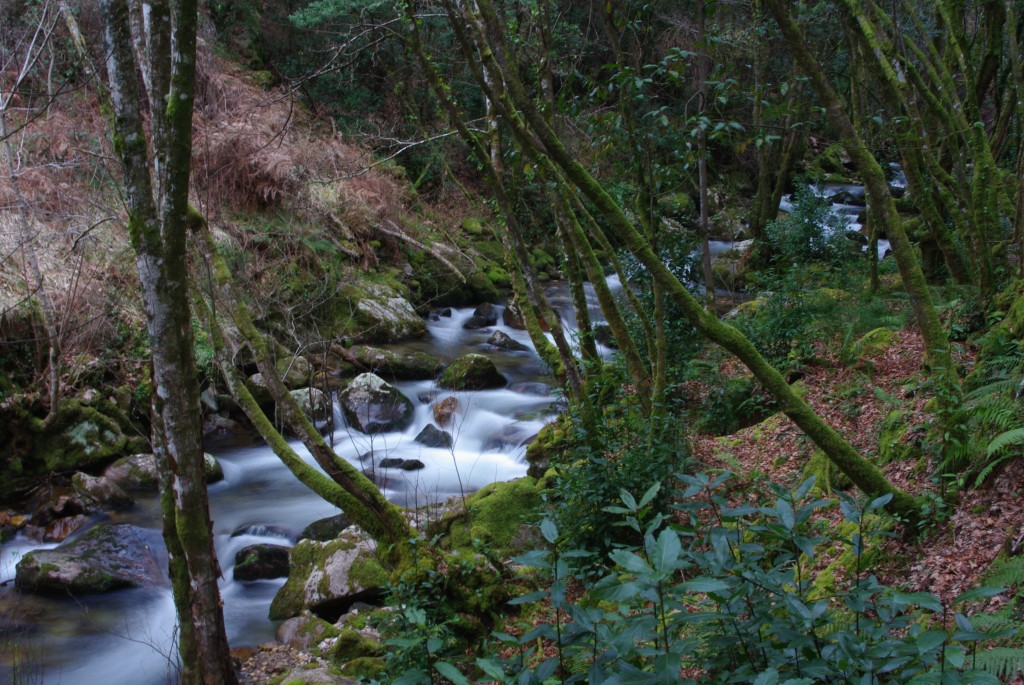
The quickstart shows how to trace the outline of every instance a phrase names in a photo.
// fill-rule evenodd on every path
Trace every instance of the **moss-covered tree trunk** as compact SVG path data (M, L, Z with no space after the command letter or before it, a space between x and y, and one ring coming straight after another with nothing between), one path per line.
M845 110L842 100L834 89L823 68L806 43L787 3L782 0L765 0L765 4L776 20L789 48L800 67L807 75L831 122L865 183L866 192L874 214L889 238L904 286L909 296L916 321L924 339L926 350L926 361L933 367L947 370L952 368L948 341L927 288L927 284L913 245L909 241L883 171L877 160L862 140Z
M168 548L172 591L178 615L182 683L212 685L238 682L228 649L217 582L221 572L215 555L206 489L197 374L194 361L186 250L196 52L197 4L192 0L181 0L172 7L166 2L151 3L149 64L138 65L135 59L126 0L101 0L101 10L104 26L110 96L114 119L114 146L124 169L128 224L145 301L153 371L153 441L160 474L164 537ZM138 73L140 68L149 70L154 89L149 117L154 134L151 148L144 129Z
M477 4L488 33L476 33L482 65L496 76L492 82L503 84L505 89L496 100L501 103L506 120L514 126L523 127L516 139L549 157L566 177L593 205L621 241L648 270L652 278L658 281L686 318L711 340L736 355L779 403L780 407L855 484L871 496L893 494L888 509L913 520L921 515L921 500L894 487L881 472L820 418L788 384L783 376L760 355L749 340L737 330L706 311L655 253L649 242L637 229L620 206L566 148L528 95L514 64L500 58L503 28L490 0L478 0ZM478 19L462 17L458 20L471 24Z

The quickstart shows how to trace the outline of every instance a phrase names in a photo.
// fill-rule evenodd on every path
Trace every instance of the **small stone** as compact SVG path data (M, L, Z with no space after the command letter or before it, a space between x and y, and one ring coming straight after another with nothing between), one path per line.
M433 409L433 415L438 425L443 427L448 425L452 420L453 415L460 409L460 404L458 399L452 395L434 405Z
M451 434L438 428L432 424L428 424L423 429L415 438L415 442L422 444L428 447L450 449L453 445L453 438Z
M497 348L512 351L529 351L528 347L517 341L502 331L496 329L487 340L487 343Z

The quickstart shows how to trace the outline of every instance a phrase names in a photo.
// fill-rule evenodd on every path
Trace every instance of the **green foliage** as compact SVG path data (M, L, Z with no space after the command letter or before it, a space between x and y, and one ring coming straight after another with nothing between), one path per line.
M603 509L624 490L638 496L685 465L690 454L675 420L669 415L652 418L634 404L624 400L602 405L601 397L617 382L609 376L604 381L613 385L606 389L595 383L589 406L571 414L572 428L569 437L570 447L559 451L555 457L558 476L552 491L553 518L568 538L595 550L607 550L614 543L632 536L628 530L614 524ZM667 491L650 504L660 510L667 504Z
M1020 390L1024 375L1024 346L1003 326L995 326L979 340L980 354L976 368L965 384L967 391L962 398L956 393L950 392L943 380L945 374L936 374L926 386L934 395L940 420L932 427L926 443L934 460L936 474L953 476L961 487L978 487L993 475L1008 461L1020 455L1020 447L1024 442L1024 408L1020 401Z
M713 478L704 475L682 476L686 489L673 519L649 509L660 487L655 484L638 500L626 492L604 511L640 536L638 544L616 547L606 556L612 567L608 574L592 585L577 574L577 561L585 550L568 550L564 534L550 519L540 529L550 546L518 560L543 572L542 589L513 601L514 605L546 601L554 618L517 637L497 635L502 650L517 649L512 659L480 659L475 663L490 679L503 683L544 682L558 669L564 682L697 683L683 676L683 669L701 671L700 683L808 684L816 682L873 683L997 683L992 675L976 669L966 658L987 638L963 613L955 613L956 629L949 633L933 616L953 613L961 605L995 593L985 589L969 592L946 605L929 593L905 593L883 586L856 562L849 587L835 589L835 596L813 597L810 569L817 550L829 540L815 534L810 524L813 513L828 502L809 499L812 480L793 492L775 486L775 504L731 508L724 495L728 474ZM843 541L859 559L872 532L866 528L867 515L885 506L888 496L867 503L844 498L840 505L853 533ZM583 582L584 596L578 601L569 601L566 588ZM538 654L539 640L555 643L555 656Z
M718 370L718 361L694 360L687 369L692 378L706 385L706 391L702 392L698 401L691 411L694 420L693 431L715 435L730 435L743 428L757 423L773 410L774 404L751 376L733 377L722 377Z
M806 267L813 264L839 268L856 256L856 246L845 235L848 225L847 218L832 213L829 201L816 194L811 186L803 185L795 192L793 213L770 222L766 228L767 237L773 251L773 260L777 265Z

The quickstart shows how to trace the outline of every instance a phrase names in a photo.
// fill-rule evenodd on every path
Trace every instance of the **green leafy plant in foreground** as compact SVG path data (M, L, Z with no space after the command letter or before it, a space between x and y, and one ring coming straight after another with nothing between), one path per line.
M548 602L555 618L517 637L498 635L505 649L512 644L519 650L513 659L478 659L475 665L490 679L505 683L742 683L803 685L811 683L998 683L995 675L976 668L979 645L994 636L979 631L961 610L966 604L999 592L988 588L969 591L946 606L932 594L899 592L860 572L860 559L872 531L866 529L864 515L884 507L887 497L864 503L847 498L840 505L856 532L844 541L858 560L849 588L827 597L813 587L812 561L826 538L814 535L809 522L814 511L833 502L810 498L812 479L793 492L777 487L774 505L731 507L724 496L725 476L681 476L686 487L675 516L643 514L660 489L656 484L639 500L624 491L619 504L605 508L608 514L643 536L642 545L618 547L607 556L613 565L606 576L589 587L580 601L567 601L566 593L577 559L590 553L570 548L549 519L540 527L551 548L521 557L520 562L541 569L547 589L521 597L513 603ZM557 653L544 659L537 647L544 640L554 643ZM952 632L945 628L947 617L956 626Z

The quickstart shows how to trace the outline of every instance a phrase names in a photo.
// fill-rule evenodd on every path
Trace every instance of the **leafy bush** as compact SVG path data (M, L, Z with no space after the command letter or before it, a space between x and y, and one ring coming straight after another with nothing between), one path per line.
M560 670L563 683L739 683L807 685L816 682L869 683L998 683L991 674L974 670L968 657L987 636L955 608L997 593L991 589L972 590L945 605L932 594L898 592L863 574L858 561L848 588L830 597L814 596L810 571L816 551L827 540L814 534L809 523L812 513L829 502L808 499L814 481L810 480L793 493L777 487L774 506L731 508L722 493L729 475L682 477L688 487L674 519L647 511L660 489L655 484L639 501L624 491L618 504L604 510L643 538L640 544L615 548L608 556L614 567L608 575L588 587L579 601L568 601L567 588L581 581L573 572L580 551L565 551L570 541L550 519L541 524L542 535L552 546L521 558L520 562L541 569L545 589L519 598L517 604L547 601L553 618L518 637L499 635L502 650L517 649L512 659L478 659L475 666L500 683L541 683ZM888 496L864 504L847 497L839 503L854 532L845 542L858 560L871 533L865 526L865 515L886 505ZM537 651L542 640L553 642L556 653ZM948 613L956 618L952 633L943 627Z
M829 201L816 194L811 186L805 185L798 189L794 196L793 213L770 222L766 228L767 239L773 250L773 262L783 267L817 264L839 267L856 255L854 245L846 236L849 221L845 217L831 213Z

